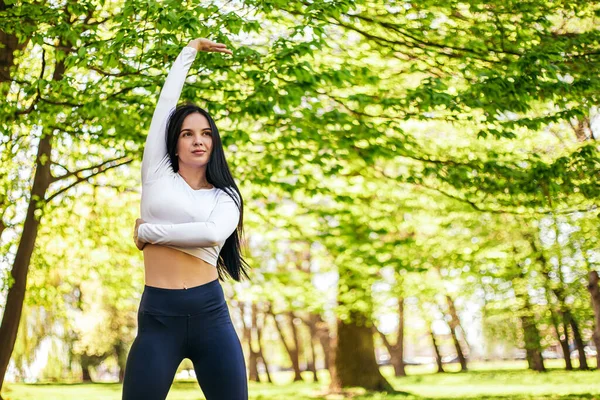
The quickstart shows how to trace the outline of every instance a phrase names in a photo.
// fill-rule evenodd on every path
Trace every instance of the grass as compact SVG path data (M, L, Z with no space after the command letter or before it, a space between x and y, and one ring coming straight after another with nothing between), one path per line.
M275 384L249 382L250 400L283 399L312 400L334 400L350 398L357 400L454 400L458 399L517 400L600 400L600 370L564 372L561 360L547 360L546 365L549 369L547 373L537 373L526 369L524 362L471 363L469 373L459 373L456 365L448 366L446 374L434 374L431 366L411 366L406 369L409 376L402 378L394 378L392 367L383 367L381 371L395 388L403 393L396 394L367 392L358 388L348 390L344 395L326 395L328 376L326 371L319 371L320 383L311 382L312 374L305 373L306 382L290 383L292 375L285 372L274 374ZM6 384L2 394L5 400L73 400L77 399L98 400L120 399L121 387L118 383L74 384L41 383L39 384ZM166 400L200 400L205 399L196 381L176 381L172 387ZM590 360L590 365L595 366L594 360Z

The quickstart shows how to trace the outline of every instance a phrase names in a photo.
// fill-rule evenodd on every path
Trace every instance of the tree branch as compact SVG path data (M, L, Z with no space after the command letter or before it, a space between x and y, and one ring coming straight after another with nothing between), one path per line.
M432 47L442 49L449 49L472 54L478 56L477 58L483 61L494 63L498 61L484 58L484 54L475 50L468 48L451 46L423 40L416 37L399 28L399 27L391 23L382 21L377 21L359 14L354 16L360 19L376 24L391 30L420 44L427 47ZM487 52L492 51L495 53L502 53L511 55L522 56L520 53L496 49L492 49ZM445 55L449 54L441 52Z
M57 196L78 184L91 178L107 171L110 169L118 167L129 163L133 161L133 159L127 157L122 157L123 162L117 163L113 165L108 165L107 163L116 160L111 160L94 167L88 168L84 170L92 170L96 169L96 171L91 174L87 176L82 177L78 176L77 180L71 184L59 190L46 199L47 204Z
M50 182L51 184L59 180L65 179L71 176L75 176L79 177L79 174L86 171L101 168L107 164L121 160L127 157L118 157L113 159L108 160L98 165L87 167L71 172L65 167L57 163L53 162L54 164L58 165L68 171L66 174L52 178Z

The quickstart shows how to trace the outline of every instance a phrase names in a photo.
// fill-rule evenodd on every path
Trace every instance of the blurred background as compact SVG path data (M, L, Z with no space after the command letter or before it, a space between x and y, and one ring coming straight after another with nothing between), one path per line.
M251 398L447 398L590 399L599 394L600 292L598 285L600 208L600 115L600 4L588 1L374 1L327 0L171 1L0 1L0 311L0 385L3 399L118 398L126 357L137 330L136 313L144 283L142 255L131 240L135 219L139 217L141 153L158 94L173 60L190 39L201 37L227 44L234 54L198 53L180 99L206 108L216 120L232 172L244 197L245 255L252 268L250 281L222 283L247 362ZM189 360L182 362L169 399L201 395Z

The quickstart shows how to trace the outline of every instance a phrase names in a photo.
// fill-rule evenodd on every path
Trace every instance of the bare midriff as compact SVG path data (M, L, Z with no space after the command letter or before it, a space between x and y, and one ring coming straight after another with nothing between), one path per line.
M218 278L218 272L216 267L203 260L188 254L172 248L158 245L148 244L144 247L145 283L148 286L171 289L185 289L201 285L212 281Z

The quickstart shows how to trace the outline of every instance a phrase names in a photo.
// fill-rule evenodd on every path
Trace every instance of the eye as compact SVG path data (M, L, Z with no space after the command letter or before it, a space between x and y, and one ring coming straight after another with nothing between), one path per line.
M202 133L210 136L212 136L212 132L210 131L205 131Z
M183 133L182 136L191 135L191 132L187 131Z

